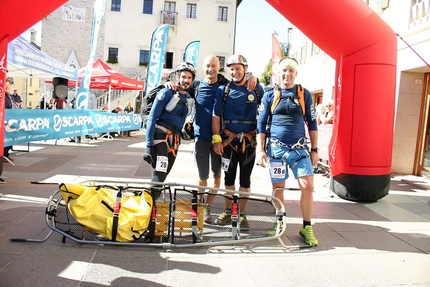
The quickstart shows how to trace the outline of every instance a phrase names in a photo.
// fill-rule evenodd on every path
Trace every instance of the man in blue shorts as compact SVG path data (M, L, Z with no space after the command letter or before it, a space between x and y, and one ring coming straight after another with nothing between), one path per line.
M231 190L235 190L235 184L237 169L240 168L239 183L239 191L246 192L250 192L251 179L251 175L255 161L255 146L256 122L257 110L261 96L264 92L263 88L258 84L256 90L248 91L246 87L247 80L245 76L248 68L247 60L241 55L232 55L227 61L227 66L232 79L230 83L219 88L216 93L212 121L212 142L214 145L214 150L217 154L222 156L222 164L225 174L225 189ZM232 202L226 196L225 201L226 210L218 216L214 223L218 225L226 225L232 223ZM249 229L249 224L245 215L246 203L246 199L239 203L239 227L243 230Z
M318 152L318 138L317 123L311 95L308 90L304 90L304 113L300 102L298 91L295 81L298 65L297 60L290 58L284 58L278 64L278 74L280 81L279 89L274 88L264 93L259 111L257 130L257 163L264 168L268 162L274 195L284 203L284 194L285 182L288 177L287 166L291 169L298 182L301 192L300 206L303 218L303 226L299 233L305 240L308 245L317 246L319 241L315 238L311 224L314 185L313 170L313 165L316 165L319 159ZM306 122L312 149L308 150L305 127ZM280 92L280 101L275 107L272 106L276 92ZM267 152L265 148L267 140Z

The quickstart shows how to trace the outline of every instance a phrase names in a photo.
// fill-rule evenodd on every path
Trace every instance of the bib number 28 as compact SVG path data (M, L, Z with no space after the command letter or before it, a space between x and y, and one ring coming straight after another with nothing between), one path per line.
M286 165L282 162L275 162L271 161L270 164L270 169L271 177L274 178L283 178L285 177L286 169Z

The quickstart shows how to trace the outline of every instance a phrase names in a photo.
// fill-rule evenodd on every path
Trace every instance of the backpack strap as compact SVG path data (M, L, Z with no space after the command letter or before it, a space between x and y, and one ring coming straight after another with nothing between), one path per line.
M194 81L194 92L195 90L194 94L194 98L196 99L198 94L199 84L200 86L200 81L196 80L198 81Z
M222 102L222 106L224 109L224 105L225 103L227 98L230 91L231 82L232 81L228 82L224 90L223 100Z
M297 95L299 98L299 102L302 109L302 113L305 118L306 112L306 108L304 96L304 89L299 83L297 86Z
M275 83L274 90L274 96L270 111L270 114L274 114L273 113L275 109L279 103L281 96L281 92L278 85L276 84Z
M304 88L299 84L296 85L297 90L296 93L299 99L299 103L301 107L303 116L305 117L306 113L306 108L304 96ZM281 96L281 92L278 85L275 84L274 89L274 96L270 111L270 114L273 114L274 111L278 104L279 104Z

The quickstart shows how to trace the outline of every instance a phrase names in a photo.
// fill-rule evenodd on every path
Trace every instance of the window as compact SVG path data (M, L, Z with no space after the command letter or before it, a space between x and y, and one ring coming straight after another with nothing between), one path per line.
M219 60L220 64L220 72L223 72L225 69L225 57L223 56L217 56Z
M301 47L300 58L300 64L304 64L306 63L307 55L307 42Z
M311 56L318 54L320 52L320 48L314 43L312 41Z
M116 48L109 47L108 58L107 62L110 63L118 63L118 54L119 50L120 49Z
M186 10L186 18L189 18L196 19L196 11L197 5L195 4L189 4L188 2Z
M228 16L228 7L224 7L220 6L218 8L218 21L225 21L226 23Z
M176 4L177 3L173 2L166 1L164 4L164 10L160 12L162 13L161 17L161 23L164 24L176 25L177 12L176 11Z
M150 60L150 51L148 50L140 50L139 57L139 65L143 66L147 66Z
M121 0L112 0L111 5L111 11L115 11L120 12L121 10Z
M144 0L143 7L143 14L153 14L153 0Z
M165 59L164 68L168 69L172 69L173 67L173 52L166 52Z

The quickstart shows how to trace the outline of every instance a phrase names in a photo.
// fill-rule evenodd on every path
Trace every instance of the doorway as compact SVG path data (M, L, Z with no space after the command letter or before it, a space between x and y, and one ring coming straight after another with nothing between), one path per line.
M414 175L430 175L430 111L430 73L424 74L424 79L422 103L422 111L420 119L418 136L419 136L416 152L414 170Z

